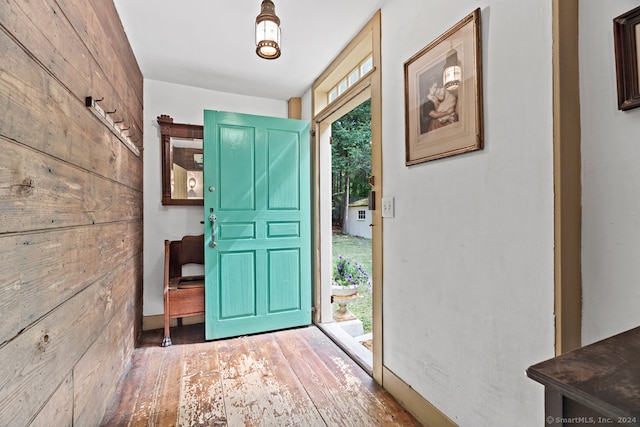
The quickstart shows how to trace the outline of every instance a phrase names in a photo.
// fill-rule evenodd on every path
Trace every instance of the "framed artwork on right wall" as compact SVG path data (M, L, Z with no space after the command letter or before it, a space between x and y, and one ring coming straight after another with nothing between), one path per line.
M640 6L613 19L616 69L618 100L618 110L627 110L640 107Z
M480 13L479 7L404 63L405 91L405 121L406 155L405 162L407 166L477 150L483 149L483 114Z

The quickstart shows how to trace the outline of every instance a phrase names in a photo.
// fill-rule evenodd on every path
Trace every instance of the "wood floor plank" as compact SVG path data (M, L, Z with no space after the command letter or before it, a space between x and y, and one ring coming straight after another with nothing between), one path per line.
M240 425L251 426L325 426L325 424L293 372L290 368L276 345L272 334L265 334L229 340L230 347L225 351L225 355L221 364L227 419L230 426Z
M322 333L318 328L303 328L296 331L330 370L341 373L337 377L345 389L358 391L363 397L361 401L369 414L375 414L381 425L421 426L418 422L391 396L349 357L345 357L345 353Z
M328 369L311 348L305 343L296 330L279 332L277 339L285 356L300 379L308 393L328 425L360 426L373 425L367 423L369 415L358 402L361 396L344 388L336 377L334 372Z
M132 357L131 364L124 377L119 384L118 388L109 405L101 423L102 426L120 426L128 424L128 419L134 415L138 400L140 396L141 386L146 377L147 368L152 368L141 361L145 355L143 349L137 349Z
M180 399L180 388L183 369L182 368L184 358L191 358L190 352L187 352L185 346L173 346L166 348L157 348L158 351L167 353L166 354L163 376L157 380L154 393L157 393L153 401L152 417L151 418L154 426L172 426L177 425Z
M153 348L137 349L132 360L132 365L124 381L119 385L118 390L103 420L102 425L107 426L125 426L136 427L170 425L176 425L178 408L179 387L181 374L180 361L181 348L176 347L166 351L162 348Z
M326 425L319 412L289 362L284 355L275 337L277 333L256 336L256 340L252 340L255 356L270 362L269 366L271 375L264 378L272 393L271 399L276 401L275 409L279 406L286 409L278 420L282 422L286 421L288 425L322 426Z
M419 425L397 402L317 328L311 327L209 342L205 342L202 325L189 325L172 330L173 347L161 348L162 331L146 331L139 342L126 377L122 380L102 422L102 426L215 426L219 427L254 426L276 427L285 426L351 426L358 427L381 426L415 426Z
M194 344L187 355L183 358L178 420L178 426L222 426L227 425L219 365L219 352L216 344L212 343Z

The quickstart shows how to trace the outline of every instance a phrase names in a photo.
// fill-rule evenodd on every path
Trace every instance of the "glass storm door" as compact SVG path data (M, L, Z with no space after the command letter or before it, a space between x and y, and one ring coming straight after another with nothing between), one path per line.
M215 339L311 324L311 247L310 148L309 124L303 121L206 110L204 114L205 250L206 339Z

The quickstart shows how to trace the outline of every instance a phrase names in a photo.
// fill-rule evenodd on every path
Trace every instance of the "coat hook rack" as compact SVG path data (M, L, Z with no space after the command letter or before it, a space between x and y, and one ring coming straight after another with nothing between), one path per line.
M118 124L124 122L124 119L116 121L108 117L116 112L115 108L111 111L107 111L97 104L105 99L103 98L97 99L90 96L85 97L85 105L125 146L137 156L140 156L140 150L136 144L137 140L133 141L130 137L134 135L134 132L129 135L125 134L124 130L129 130L130 126L123 128L119 127Z

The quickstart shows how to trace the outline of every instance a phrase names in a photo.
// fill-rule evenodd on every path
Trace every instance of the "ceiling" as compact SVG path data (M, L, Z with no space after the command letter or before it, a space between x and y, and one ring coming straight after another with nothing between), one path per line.
M281 21L282 55L276 60L264 60L255 54L254 18L260 13L261 0L181 0L113 0L144 78L226 92L283 100L302 96L320 74L369 20L386 0L274 0L276 12Z

